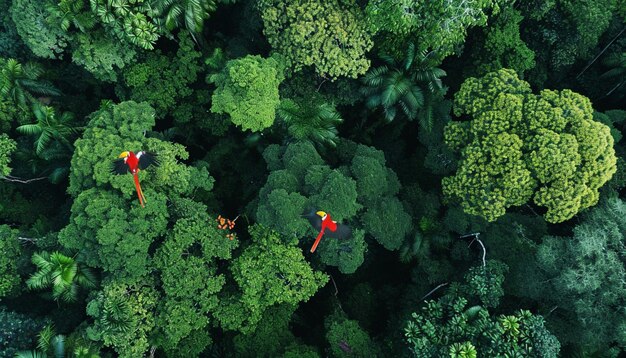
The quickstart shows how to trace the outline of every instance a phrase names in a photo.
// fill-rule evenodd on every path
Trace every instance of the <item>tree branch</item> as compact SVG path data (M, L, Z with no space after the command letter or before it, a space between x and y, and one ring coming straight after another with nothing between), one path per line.
M625 30L626 32L626 27L624 27L604 48L603 49L591 62L587 64L583 70L576 76L577 80L594 62L612 45L614 41L618 39Z
M468 244L468 248L472 245L474 241L478 241L482 248L483 252L482 258L483 266L484 267L486 267L486 249L483 243L479 238L480 232L476 232L478 233L474 233L461 236L458 238L461 239L470 237L474 237L474 239Z
M47 177L41 177L30 179L24 179L16 177L9 175L5 176L0 176L0 179L11 182L15 182L20 183L27 184L31 182L40 180L47 179Z
M424 300L440 288L445 286L449 284L448 283L444 283L439 285L429 292L419 300L422 301Z

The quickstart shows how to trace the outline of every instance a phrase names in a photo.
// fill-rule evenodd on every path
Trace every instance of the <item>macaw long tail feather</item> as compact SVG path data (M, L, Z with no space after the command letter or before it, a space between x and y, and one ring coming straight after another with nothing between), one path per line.
M324 229L322 229L318 235L310 251L312 254L315 251L324 233Z
M134 174L133 176L136 189L139 200L142 207L146 207L144 205L144 199L143 195L139 181L137 174Z

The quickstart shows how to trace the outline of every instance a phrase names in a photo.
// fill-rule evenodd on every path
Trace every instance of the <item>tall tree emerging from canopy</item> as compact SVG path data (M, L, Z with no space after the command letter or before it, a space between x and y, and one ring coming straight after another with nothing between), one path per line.
M165 233L169 216L167 200L189 195L196 189L210 190L214 184L205 167L192 167L178 163L178 158L185 159L189 156L183 146L143 136L144 131L150 130L154 124L154 110L145 103L124 102L117 105L107 105L91 115L91 119L82 137L75 142L76 149L72 158L68 192L75 198L69 225L59 232L59 241L67 248L80 250L78 258L90 266L103 268L105 272L110 272L120 276L139 277L148 271L148 248L152 242ZM161 166L139 173L144 192L149 199L145 208L138 207L133 199L135 194L131 179L127 176L114 176L111 172L111 160L117 157L121 151L141 149L158 153Z
M354 0L261 0L258 4L264 24L264 33L274 50L285 56L288 68L295 72L307 66L314 66L316 72L321 76L333 80L340 76L355 78L359 75L365 73L369 67L370 63L365 54L373 45L364 15Z
M217 87L213 95L211 111L215 113L228 113L233 123L245 130L250 130L254 132L262 130L272 125L276 114L276 109L280 103L278 87L284 78L282 64L276 59L250 55L243 58L229 61L221 72L208 77L209 82L214 83Z
M483 217L491 222L504 214L509 207L523 205L532 199L534 203L547 208L545 219L549 222L556 223L568 220L581 210L597 204L599 196L598 189L608 181L616 171L616 158L609 126L593 120L593 111L590 101L585 97L569 90L558 91L544 90L537 95L532 94L529 84L519 79L513 70L503 69L480 78L468 78L455 96L454 111L455 115L467 115L472 121L452 122L445 128L446 143L461 156L456 175L443 179L443 190L448 197L458 198L465 212Z

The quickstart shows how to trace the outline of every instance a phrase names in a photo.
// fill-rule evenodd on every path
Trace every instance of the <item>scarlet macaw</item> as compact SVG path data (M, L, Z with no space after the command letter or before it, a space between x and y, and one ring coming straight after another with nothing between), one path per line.
M319 230L319 233L310 251L312 253L315 251L321 239L324 234L326 229L330 230L327 236L332 238L343 239L348 238L351 234L351 230L349 226L343 224L339 224L335 221L333 221L330 215L323 211L318 211L314 214L312 213L303 216L307 217L311 225L317 230Z
M120 154L118 158L114 161L113 172L119 174L132 173L137 193L141 206L144 207L145 197L141 189L138 176L138 172L147 168L148 166L153 165L157 166L158 164L155 158L155 155L142 151L135 153L131 151L125 151Z

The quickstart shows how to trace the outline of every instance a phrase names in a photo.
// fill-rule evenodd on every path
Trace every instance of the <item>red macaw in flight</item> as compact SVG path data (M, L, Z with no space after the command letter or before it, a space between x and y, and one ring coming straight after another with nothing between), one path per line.
M312 226L317 230L319 230L319 233L310 251L312 253L315 251L322 237L325 233L327 228L330 232L327 236L334 238L342 239L347 238L351 235L351 230L349 226L341 224L339 224L335 221L333 221L330 215L323 211L318 211L314 214L308 214L303 216L307 217Z
M155 155L144 151L140 151L135 154L133 151L125 151L120 154L118 158L114 161L113 172L119 174L131 173L133 176L136 189L139 200L142 207L145 207L146 200L139 183L138 172L147 168L148 166L153 165L157 166L158 164L155 158Z

